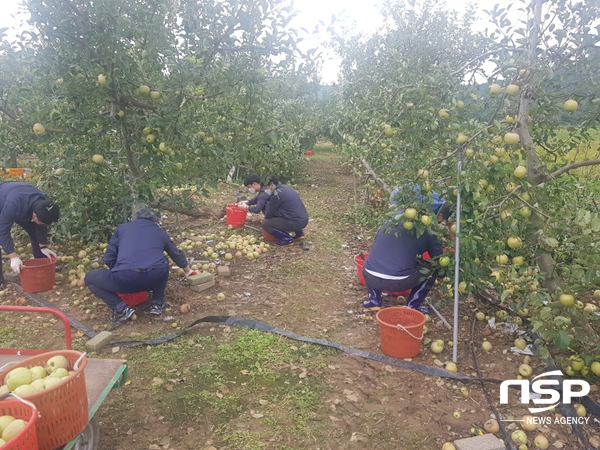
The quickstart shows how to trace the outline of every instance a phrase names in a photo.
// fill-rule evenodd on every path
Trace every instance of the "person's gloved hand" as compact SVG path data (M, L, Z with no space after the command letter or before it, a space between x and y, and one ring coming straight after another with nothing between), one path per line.
M185 274L186 277L190 277L198 274L197 273L195 270L191 270Z
M23 265L22 260L17 256L18 257L11 258L10 263L12 270L18 274L19 274Z
M248 205L244 202L242 202L239 206L241 209L248 210Z
M48 248L42 248L41 251L45 256L51 259L52 259L52 256L55 260L57 258L57 254L53 251Z

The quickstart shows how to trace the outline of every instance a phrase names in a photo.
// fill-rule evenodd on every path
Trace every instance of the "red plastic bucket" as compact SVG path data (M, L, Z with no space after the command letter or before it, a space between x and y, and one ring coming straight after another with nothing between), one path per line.
M20 275L21 284L24 292L29 292L33 293L46 291L52 289L55 282L55 268L56 258L37 258L24 261L19 275Z
M309 150L307 151L306 152L306 156L310 157L311 156L313 155L313 152Z
M124 293L116 293L127 305L131 306L135 306L142 303L146 301L148 297L148 291L139 291L141 292L122 294Z
M269 233L267 232L263 229L262 232L263 237L265 241L270 242L275 242L279 241L279 240Z
M419 311L406 307L389 307L381 310L377 313L376 317L379 324L382 352L387 355L396 358L411 358L419 354L423 335L423 327L426 321L425 316Z
M226 221L227 225L230 225L235 228L242 227L245 223L247 215L247 211L241 208L234 204L226 206Z

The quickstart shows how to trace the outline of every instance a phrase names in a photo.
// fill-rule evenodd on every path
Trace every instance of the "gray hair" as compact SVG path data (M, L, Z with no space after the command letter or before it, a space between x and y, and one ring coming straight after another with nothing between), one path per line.
M144 219L150 220L154 222L158 223L160 219L154 210L148 207L142 206L134 207L133 214L133 220Z

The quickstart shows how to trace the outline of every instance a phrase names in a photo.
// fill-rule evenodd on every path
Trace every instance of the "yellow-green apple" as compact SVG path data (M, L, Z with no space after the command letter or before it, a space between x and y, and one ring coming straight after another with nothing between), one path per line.
M572 99L570 99L566 101L564 105L564 109L569 112L573 112L577 110L578 108L578 102Z
M507 94L511 96L515 96L519 94L520 90L519 86L515 84L509 84L506 88L506 90Z
M528 377L531 376L532 372L532 370L531 366L528 365L530 364L521 364L518 370L520 375L524 377Z
M2 439L7 442L14 438L16 436L26 427L27 423L25 420L20 419L16 419L9 423L4 429L2 433Z
M44 134L45 132L45 126L39 123L35 123L33 126L33 132L38 135Z
M509 145L516 145L519 143L520 139L518 134L513 132L509 132L504 135L504 142Z
M32 380L32 375L28 368L23 367L19 367L10 371L6 376L4 382L6 384L10 391L14 391L18 387L22 385L30 384Z
M55 370L60 368L67 369L68 369L68 361L66 357L62 355L58 355L49 359L46 364L46 368L47 372L51 373Z
M35 366L29 369L31 373L32 377L32 381L33 381L45 378L47 375L47 373L44 367L40 366Z
M527 171L525 167L523 166L517 166L513 172L515 177L519 178L523 178L527 175Z

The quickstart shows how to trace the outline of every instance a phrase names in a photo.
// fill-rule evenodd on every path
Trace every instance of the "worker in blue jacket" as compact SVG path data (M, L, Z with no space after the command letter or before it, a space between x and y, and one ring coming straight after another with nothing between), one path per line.
M86 284L91 292L103 300L113 312L110 321L116 324L122 323L131 318L135 311L120 298L117 293L127 294L143 291L152 291L150 314L159 316L168 305L165 301L165 291L169 275L169 262L163 252L167 253L176 264L185 271L186 277L197 274L189 266L184 253L178 249L166 232L158 224L159 218L151 208L141 208L133 213L133 221L119 225L111 238L104 254L103 261L110 269L96 269L87 273L82 284Z
M253 214L264 213L266 206L271 194L271 190L266 190L264 186L261 182L260 177L256 174L250 174L244 178L244 186L248 189L249 193L253 194L257 193L258 194L248 201L238 203L238 205L242 208Z
M432 211L435 215L438 215L441 208L447 200L440 194L432 190L431 193L431 199L428 198L427 192L424 192L420 185L413 183L408 183L403 186L397 188L392 191L390 195L390 203L392 206L402 203L402 198L403 194L409 195L408 196L407 200L411 198L417 201L425 209L425 204L431 200L430 207ZM402 214L403 209L394 211L397 214Z
M434 283L437 273L429 261L422 259L422 255L427 251L433 260L443 254L443 248L437 236L428 230L419 237L413 231L406 230L401 222L395 226L388 224L381 228L377 234L368 257L364 263L363 274L368 290L369 299L362 304L365 310L377 310L382 308L382 291L397 292L411 290L410 294L407 300L407 306L427 314L431 311L423 304L429 291ZM439 210L438 221L447 220L451 212L450 206L446 204Z
M22 227L29 235L32 247L32 253L35 258L45 258L56 257L55 253L47 248L48 238L48 232L47 227L58 220L60 213L59 207L44 193L28 183L12 181L0 182L0 245L2 249L10 258L10 266L18 274L23 264L16 251L11 232L12 227L15 223ZM1 263L0 265L0 286L4 282Z
M287 185L281 184L275 177L271 177L266 186L266 191L271 193L270 199L267 203L265 211L265 218L262 223L262 228L268 233L279 240L274 243L281 246L293 245L295 240L300 240L305 238L304 229L308 223L308 213L305 206L296 191ZM288 233L294 232L293 236Z

